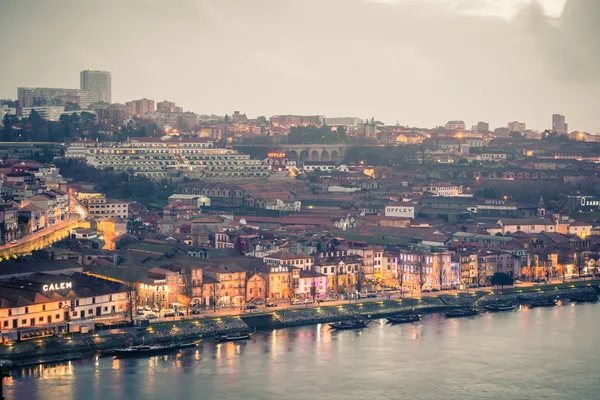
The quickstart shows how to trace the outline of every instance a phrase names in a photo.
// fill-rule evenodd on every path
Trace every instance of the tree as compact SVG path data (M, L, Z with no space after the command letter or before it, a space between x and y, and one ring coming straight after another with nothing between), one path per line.
M9 129L11 128L19 122L18 117L15 115L5 114L3 118L3 124L5 128Z
M137 274L135 268L131 267L127 267L123 275L123 280L126 286L127 294L127 301L126 305L129 316L130 321L133 325L134 319L134 312L137 302Z
M189 306L191 302L193 295L193 280L192 276L193 272L191 267L184 267L181 271L182 285L182 289L178 297L178 303L182 304L189 314Z
M265 116L260 116L257 118L257 122L261 125L268 125L268 121Z
M64 106L65 113L66 112L72 111L76 111L80 110L80 106L76 103L72 102L66 102Z
M229 122L230 124L231 119L229 115L226 114L224 117L224 123L228 124Z
M438 271L438 278L440 287L440 291L442 290L444 283L446 279L447 273L446 268L445 268L443 263L440 263Z
M356 280L356 290L359 294L360 293L363 287L363 268L362 263L361 263L358 270Z
M404 295L403 285L404 283L404 272L401 265L398 268L398 279L399 287L401 292L401 296L403 299Z
M183 116L179 116L178 120L177 121L177 126L179 130L183 132L187 132L190 130L190 126L188 122Z
M426 284L427 280L427 267L425 261L425 256L421 254L417 256L418 260L418 265L417 267L418 271L418 276L419 290L422 291L425 284Z
M316 278L313 277L312 280L312 285L310 288L310 292L313 302L315 302L316 295L317 293Z
M501 272L495 272L493 276L491 278L491 284L495 286L501 286L502 291L504 287L505 286L509 286L514 284L514 282L513 278L509 275L505 273Z

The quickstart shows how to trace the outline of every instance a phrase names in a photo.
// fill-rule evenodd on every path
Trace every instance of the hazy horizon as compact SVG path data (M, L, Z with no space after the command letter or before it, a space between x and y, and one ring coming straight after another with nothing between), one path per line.
M600 80L597 62L600 57L600 35L596 23L600 18L600 0L381 0L187 0L167 2L135 0L124 2L109 0L102 2L62 0L48 2L0 0L0 33L5 39L0 46L5 59L1 67L0 98L16 98L18 87L79 87L79 71L90 68L111 71L113 102L124 102L145 97L156 101L169 100L199 114L231 114L235 109L252 116L282 114L322 114L328 116L374 117L389 124L429 127L445 124L449 120L463 119L469 127L480 121L489 122L492 129L516 120L527 123L528 129L549 129L553 112L566 115L569 129L597 133L600 129L600 118L595 111Z

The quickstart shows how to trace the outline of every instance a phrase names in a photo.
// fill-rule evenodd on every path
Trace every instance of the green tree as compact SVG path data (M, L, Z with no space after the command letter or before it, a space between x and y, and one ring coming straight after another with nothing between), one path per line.
M268 121L266 117L262 116L260 116L257 118L257 122L261 125L268 125Z
M497 286L501 286L502 291L503 290L504 286L510 286L514 284L514 282L513 278L509 275L505 273L501 272L496 272L491 278L491 284Z
M190 130L190 126L188 122L183 116L179 116L178 120L177 121L177 126L180 131L187 132Z

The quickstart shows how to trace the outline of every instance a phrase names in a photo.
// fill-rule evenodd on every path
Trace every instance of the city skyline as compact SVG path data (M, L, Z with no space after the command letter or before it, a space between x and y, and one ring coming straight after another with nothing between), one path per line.
M118 5L113 2L85 6L64 0L70 14L55 13L62 8L40 5L33 11L24 12L28 5L4 0L6 12L0 18L2 32L16 29L26 16L40 23L23 34L28 41L50 30L60 34L66 19L87 34L59 46L32 45L38 56L50 57L41 70L38 63L5 64L0 97L16 98L16 87L52 87L79 88L77 72L91 67L112 72L113 101L121 103L141 98L173 100L187 110L203 114L228 114L237 109L252 116L286 114L320 114L330 116L374 117L387 123L423 127L440 126L451 120L464 120L468 127L480 121L490 122L490 128L506 125L508 121L525 121L529 128L543 130L551 127L551 114L566 114L570 129L598 133L600 122L594 111L594 95L599 87L599 73L589 67L597 56L597 38L588 17L600 6L589 0L546 0L534 5L520 5L516 2L458 1L329 1L310 4L320 12L317 20L294 2L257 1L252 8L243 2L179 2L143 10L134 4ZM161 18L171 17L181 29L171 37L155 37L146 45L122 37L128 27L106 30L106 21L116 22L132 15L129 29L159 29ZM21 49L5 49L7 42L1 48L19 60L26 56ZM88 12L98 15L97 21L83 26L82 16Z

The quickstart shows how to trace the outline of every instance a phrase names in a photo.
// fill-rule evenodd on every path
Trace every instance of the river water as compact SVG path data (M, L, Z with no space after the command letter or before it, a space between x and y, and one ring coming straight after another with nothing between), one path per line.
M42 366L15 371L4 383L6 398L10 400L50 399L73 400L165 399L170 400L203 399L412 399L476 400L487 399L600 399L600 387L597 379L600 366L600 347L597 343L600 327L600 305L585 304L480 315L472 318L446 319L438 315L428 316L418 324L386 326L384 319L361 331L331 332L326 324L259 333L249 342L216 344L212 339L205 339L200 347L177 354L150 358L117 360L107 358L82 360L59 366Z

